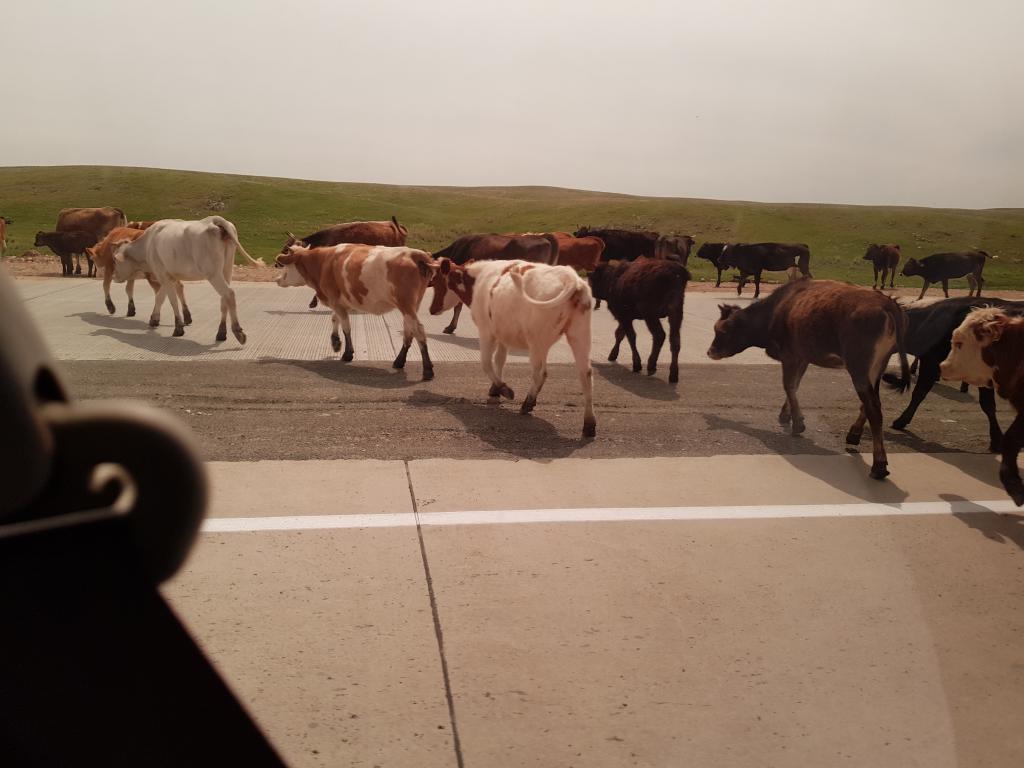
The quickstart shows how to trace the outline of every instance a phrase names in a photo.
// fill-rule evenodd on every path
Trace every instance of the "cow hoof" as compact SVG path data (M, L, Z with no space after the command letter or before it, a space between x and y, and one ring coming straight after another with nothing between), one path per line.
M220 342L226 341L227 337L226 327L222 325L219 327L215 337L215 341Z
M151 317L148 323L150 327L158 327L159 325L159 318L155 318Z
M116 312L116 308L111 300L108 299L104 302L109 314L113 314Z
M341 342L340 337L336 334L332 334L330 338L332 350L337 353L341 351Z
M236 329L233 329L233 334L238 342L243 345L246 343L247 337L243 330L240 328Z
M642 368L642 364L639 362L634 362L632 368L633 373L637 373L641 372Z
M534 408L536 403L536 399L528 396L522 404L521 409L521 414L527 415L531 413Z
M353 361L354 353L350 351L343 354L340 359L344 362L348 362Z
M582 434L584 438L591 438L596 437L596 422L584 422Z
M136 308L133 302L129 302L129 303L126 315L128 317L132 317L136 316Z
M314 296L314 297L310 302L308 306L309 309L315 309L318 305L318 297Z
M789 414L780 412L778 419L778 423L781 425L786 425L791 422L791 418Z
M862 434L851 431L847 433L845 440L846 444L855 446L860 444Z
M425 381L430 381L434 379L434 371L432 367L428 368L424 368L422 380Z
M959 391L962 393L967 393L968 391L969 386L967 382L961 382L960 389Z
M670 371L668 381L672 384L678 383L679 377L678 371Z
M515 395L512 389L507 385L507 384L503 383L499 385L499 389L498 394L502 397L504 397L510 400L514 400Z
M175 327L172 336L175 337L181 337L185 335L184 327L179 325Z
M188 309L184 309L183 318L184 325L191 325L193 321L192 317Z
M399 370L404 369L405 365L405 360L395 360L393 363L393 368Z
M890 474L887 468L887 462L874 462L869 474L872 479L879 480L883 480Z
M75 269L74 274L77 275L81 275L81 268L79 267Z
M455 327L449 325L445 327L442 331L444 334L453 335L454 335L455 331Z
M1001 438L994 438L990 439L989 452L994 453L1001 453L1001 445L1002 441Z
M803 433L806 429L804 421L794 421L791 430L791 434L795 436Z
M893 421L892 426L895 429L900 431L905 430L909 423L909 420L901 417Z
M651 376L655 374L657 370L656 367L648 367L647 372L647 376Z

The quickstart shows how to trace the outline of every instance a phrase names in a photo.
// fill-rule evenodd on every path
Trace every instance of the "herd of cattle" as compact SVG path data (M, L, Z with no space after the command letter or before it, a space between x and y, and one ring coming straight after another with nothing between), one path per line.
M582 228L573 233L467 234L434 254L406 246L407 230L393 216L391 220L339 224L303 237L289 236L275 260L280 287L304 286L315 291L310 307L322 303L332 310L331 347L347 362L354 356L349 312L381 314L397 309L403 319L403 345L392 366L403 369L414 337L420 349L424 381L435 375L418 310L429 288L433 289L429 313L454 312L445 333L455 333L462 305L468 306L479 332L481 361L490 383L488 398L515 398L502 376L509 349L527 350L534 379L520 410L532 412L547 375L547 356L552 345L564 335L572 351L584 395L584 437L596 435L590 355L592 313L604 300L618 323L609 359L615 361L624 337L630 344L633 372L643 370L633 323L643 319L654 337L646 372L654 375L666 334L660 320L669 319L670 383L679 381L680 334L693 238L639 231ZM872 478L888 476L879 392L882 379L902 392L911 384L910 354L920 368L909 405L893 424L904 429L939 377L975 384L988 421L990 450L1002 453L1001 480L1016 504L1024 504L1024 489L1016 463L1024 435L1024 303L980 297L986 252L944 253L906 262L902 274L923 276L924 284L919 301L905 307L877 290L811 277L809 248L802 244L759 243L755 244L704 243L696 253L719 270L738 269L737 295L752 277L757 300L763 271L787 271L790 282L744 308L723 303L707 355L716 361L757 346L782 364L785 399L778 417L796 435L806 428L796 393L808 365L847 369L862 406L846 437L847 444L859 445L866 421L873 435ZM35 245L50 247L61 259L65 274L72 274L72 257L86 256L89 274L102 269L106 309L115 312L109 289L112 280L126 283L129 316L134 316L133 282L144 277L157 294L149 323L157 327L164 299L169 297L174 316L174 336L183 336L191 318L181 281L207 279L221 297L221 321L215 339L225 341L228 315L237 341L246 342L230 282L236 249L253 265L264 266L241 247L235 225L218 215L195 221L170 220L130 222L119 208L62 210L55 232L39 232ZM899 245L870 245L864 257L891 287L900 256ZM996 419L994 391L1010 401L1019 415L1004 435ZM966 275L970 286L968 298L948 299L948 280ZM928 303L920 301L933 282L941 282L947 300ZM884 373L892 354L899 355L900 375Z

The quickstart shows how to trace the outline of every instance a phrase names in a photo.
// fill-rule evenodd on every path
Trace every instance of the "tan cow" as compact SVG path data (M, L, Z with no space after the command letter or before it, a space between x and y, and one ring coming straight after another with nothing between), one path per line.
M103 272L103 286L106 308L111 315L117 310L110 297L110 285L115 275L115 264L114 253L118 245L136 240L144 234L143 228L117 227L109 232L99 244L85 250L87 254ZM131 317L135 316L136 310L133 297L135 280L143 276L148 282L155 294L159 291L160 285L151 274L140 271L125 280L125 287L129 302L126 316ZM182 305L182 312L185 325L191 324L192 318L184 297L183 284L177 283L176 290Z
M335 352L342 350L338 327L340 321L345 339L345 349L341 359L350 362L354 357L349 312L359 311L371 314L383 314L397 308L403 317L403 346L393 364L393 368L404 368L413 337L418 341L423 365L423 380L433 379L433 367L428 353L425 330L417 315L421 301L437 270L437 264L427 252L406 247L375 246L358 244L342 244L328 247L304 248L293 245L277 258L277 265L284 268L276 283L282 287L309 286L314 290L319 301L333 310L331 342Z

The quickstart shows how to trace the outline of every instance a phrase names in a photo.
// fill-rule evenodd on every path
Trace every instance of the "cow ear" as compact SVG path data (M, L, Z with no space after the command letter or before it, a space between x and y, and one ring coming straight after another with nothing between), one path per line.
M285 265L292 264L298 259L295 253L294 246L290 246L288 253L279 254L276 259L276 263L283 266Z
M736 311L740 308L735 305L719 304L720 315L720 319L725 320Z
M983 324L980 330L993 342L998 341L1001 337L1002 333L1008 322L1008 318L1004 316L1000 316Z

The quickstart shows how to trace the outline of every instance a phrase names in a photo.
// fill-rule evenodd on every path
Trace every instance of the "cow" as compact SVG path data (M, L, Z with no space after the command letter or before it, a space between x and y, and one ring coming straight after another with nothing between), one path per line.
M95 208L65 208L59 212L55 231L85 230L94 234L97 242L103 238L114 227L127 225L127 218L122 209L108 206Z
M805 278L812 278L809 268L810 251L806 244L788 244L769 242L749 244L739 243L725 245L718 259L718 263L724 268L735 267L740 273L737 288L737 295L741 295L743 288L750 276L754 277L755 288L754 299L759 298L762 271L786 271L791 281L795 279L798 272Z
M454 265L464 265L470 261L493 260L521 260L552 265L556 263L559 256L559 241L554 235L545 233L524 235L506 234L472 234L461 236L444 248L433 254L435 259L448 258ZM451 321L442 331L447 334L454 334L461 313L462 303L456 301L452 304L453 314Z
M145 230L152 226L156 221L129 221L125 226L132 229L139 230Z
M988 255L984 250L932 254L919 260L912 258L907 261L901 273L905 276L921 276L923 280L923 287L918 299L924 298L925 293L932 283L941 282L945 297L949 299L948 280L966 276L969 287L968 296L976 295L980 297L983 284L982 273Z
M1001 448L1002 457L999 477L1006 491L1017 506L1024 505L1024 487L1016 461L1024 441L1024 318L1010 316L996 308L974 309L953 333L949 356L940 366L943 379L962 380L980 387L994 386L996 392L1011 403L1017 415L1003 437Z
M686 267L695 240L692 236L686 235L678 236L672 235L670 236L660 236L656 242L655 253L657 258L660 258L680 261Z
M253 265L266 266L251 257L241 245L234 224L220 216L211 216L195 221L167 219L158 221L135 240L118 244L114 250L114 279L119 283L135 277L138 272L150 273L159 284L149 325L158 327L163 300L169 296L175 323L173 337L184 336L184 324L179 305L179 287L182 280L206 279L221 297L221 319L215 339L218 343L227 339L226 320L230 312L233 333L239 343L245 344L246 336L238 320L235 292L230 286L236 248Z
M281 287L308 286L314 290L319 300L333 310L331 342L335 352L341 351L341 341L337 330L340 321L346 345L340 360L347 362L354 358L349 312L356 311L380 315L397 308L403 319L403 346L392 364L395 369L404 368L408 351L415 336L421 353L424 381L432 380L434 373L427 346L424 328L417 315L423 297L437 270L437 264L427 252L402 246L396 247L355 244L341 244L336 246L309 248L291 245L287 253L278 255L276 265L283 268L276 282Z
M584 237L578 238L566 232L556 231L549 233L556 239L558 247L557 264L571 267L578 270L589 272L595 269L600 261L605 245L603 241L596 237Z
M701 245L697 253L697 257L709 261L717 271L716 288L721 286L722 273L727 267L722 265L721 261L721 257L724 252L727 245L726 243L712 243L708 242Z
M889 279L890 288L894 288L895 271L901 257L900 246L896 244L870 244L862 260L872 262L874 272L873 287L875 289L880 273L882 277L880 288L884 289L887 275Z
M644 319L651 333L653 342L646 373L651 376L656 372L658 356L665 339L665 333L660 321L662 317L668 317L671 360L668 379L670 383L678 383L678 360L685 291L690 274L683 265L675 261L642 258L632 262L603 262L588 277L594 298L606 300L609 309L618 322L614 345L608 357L613 363L617 358L623 337L628 339L632 353L633 372L639 372L642 366L636 343L636 335L633 325L633 319Z
M88 276L92 277L94 273L94 265L92 259L86 252L89 247L96 244L96 237L91 231L81 230L71 230L67 231L47 232L40 231L35 234L34 247L48 247L60 258L63 276L71 276L75 274L81 274L81 255L86 254L88 268ZM77 270L73 268L73 259L77 260Z
M873 461L869 476L880 481L889 474L882 430L882 414L879 390L881 376L893 351L898 353L904 382L910 382L905 340L907 321L902 309L893 299L873 290L828 280L799 280L779 288L764 300L756 301L744 309L734 305L720 305L720 318L714 325L714 339L707 353L713 361L732 356L752 346L764 348L768 356L781 362L786 399L778 416L779 424L790 424L793 436L802 433L806 427L796 396L801 380L809 364L832 368L844 367L848 372L862 405L859 415L845 436L847 445L859 445L866 419L870 424L873 440Z
M291 246L296 245L307 248L332 246L344 243L355 243L369 245L402 246L406 244L408 231L406 227L400 225L396 217L392 216L390 221L362 221L336 224L317 231L300 239L290 232L286 233L288 239L277 256L287 254ZM310 310L317 307L318 300L315 294L309 305Z
M657 257L659 234L655 232L605 228L597 229L585 226L580 228L573 233L573 237L597 237L605 243L605 248L601 257L603 261L632 261L643 256L653 258Z
M7 248L7 228L9 224L14 223L6 217L0 216L0 255L3 255Z
M1024 315L1024 303L994 298L960 297L932 302L924 305L913 305L905 308L908 324L906 343L908 354L917 355L918 375L908 406L891 426L901 431L908 427L921 404L940 377L940 364L950 352L952 335L972 310L982 306L995 306L1009 314ZM979 404L989 423L989 451L999 452L1003 434L997 421L994 391L986 385L979 388ZM883 378L891 386L899 388L908 384L891 374L885 374Z
M103 286L106 308L111 315L117 310L110 297L110 285L115 273L115 263L114 256L115 250L121 243L135 241L145 233L142 229L129 227L117 227L109 232L102 241L86 251L96 264L97 270L103 270ZM146 279L155 294L159 291L160 285L151 274L141 271L126 279L125 286L129 302L126 317L133 317L136 313L134 298L134 283L137 278L142 277ZM183 286L180 282L175 286L181 304L184 325L190 325L192 321L190 310L185 300Z
M584 396L583 437L596 436L596 421L593 409L593 376L590 362L592 298L589 286L572 268L515 260L476 261L463 267L442 256L434 283L435 291L430 310L432 315L441 314L450 298L468 305L479 332L482 368L491 381L488 397L494 402L503 397L514 400L514 393L502 378L508 349L528 350L533 374L533 383L520 409L524 415L532 412L547 375L547 355L554 343L564 334L573 354Z

